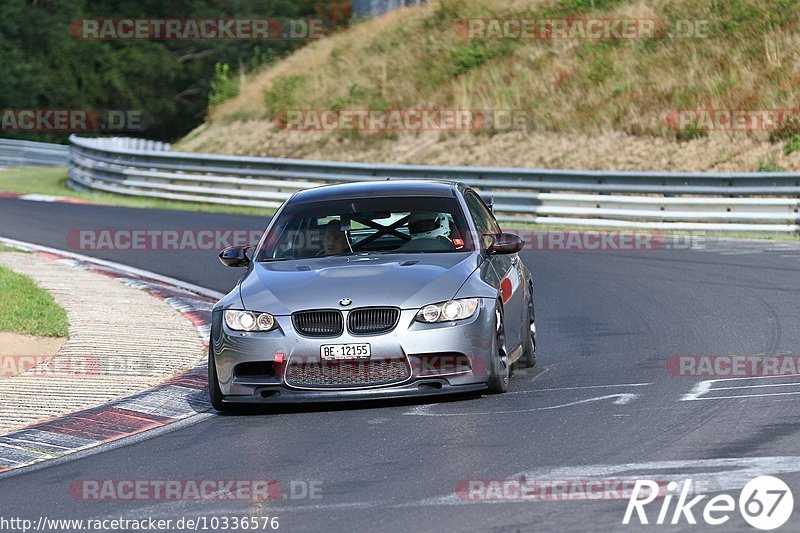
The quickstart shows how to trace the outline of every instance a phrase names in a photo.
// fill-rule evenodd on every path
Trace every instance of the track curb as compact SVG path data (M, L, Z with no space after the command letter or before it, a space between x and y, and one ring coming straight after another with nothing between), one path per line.
M202 363L187 371L177 375L159 385L105 404L38 422L0 436L0 475L28 466L92 448L174 423L211 410L207 395L206 365ZM192 323L206 346L209 338L211 306L222 294L157 274L98 259L33 244L0 237L2 243L36 253L40 257L116 279L165 301Z

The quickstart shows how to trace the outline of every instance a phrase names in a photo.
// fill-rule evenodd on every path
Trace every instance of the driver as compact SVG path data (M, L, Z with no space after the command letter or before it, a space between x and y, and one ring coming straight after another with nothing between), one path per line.
M410 215L408 223L409 232L412 240L421 239L442 239L450 243L449 237L451 232L448 217L444 213L424 212L417 212Z
M317 255L335 255L348 252L347 238L345 234L341 229L341 222L338 220L332 220L326 224L322 240L323 248Z

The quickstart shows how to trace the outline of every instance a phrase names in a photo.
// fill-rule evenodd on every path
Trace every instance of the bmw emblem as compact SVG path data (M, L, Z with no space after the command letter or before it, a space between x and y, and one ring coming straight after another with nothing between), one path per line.
M348 298L342 298L339 302L340 305L343 306L348 306L352 304L352 300Z

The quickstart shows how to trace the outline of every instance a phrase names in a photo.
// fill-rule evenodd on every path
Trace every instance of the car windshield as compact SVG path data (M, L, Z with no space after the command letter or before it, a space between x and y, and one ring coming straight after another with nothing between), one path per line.
M257 257L258 261L309 258L366 253L444 253L467 252L474 249L465 217L457 200L452 197L422 197L406 196L341 199L332 201L300 202L288 205L281 211L262 244Z

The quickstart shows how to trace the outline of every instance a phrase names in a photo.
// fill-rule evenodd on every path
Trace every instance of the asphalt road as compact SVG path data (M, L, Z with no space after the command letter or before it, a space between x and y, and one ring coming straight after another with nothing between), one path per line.
M300 531L398 530L529 531L639 530L641 525L622 526L627 500L590 501L468 501L458 489L471 481L517 478L526 472L529 479L576 479L624 474L661 480L699 479L706 491L738 495L744 482L760 474L776 474L800 496L800 422L796 378L709 383L710 392L694 389L703 378L671 376L665 366L669 356L703 354L800 354L800 248L767 243L741 244L709 241L702 250L576 251L528 251L521 256L534 273L540 362L535 369L515 373L508 394L435 403L398 402L262 411L237 416L216 416L122 447L29 472L0 477L0 507L4 516L67 518L279 516L279 530ZM68 250L67 232L87 228L153 228L262 229L265 218L30 202L0 198L0 235ZM314 486L319 498L286 498L258 507L247 501L82 501L71 496L69 485L83 479L108 480L278 480L285 490ZM214 252L100 252L73 250L143 268L224 292L232 288L237 273L220 265ZM751 530L736 510L721 530ZM800 530L800 511L796 510L784 530ZM650 522L655 521L661 503L647 507ZM677 529L695 530L682 519ZM695 508L695 518L702 523L702 509Z

